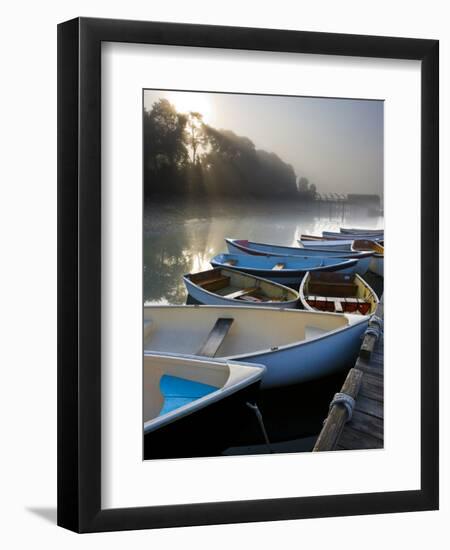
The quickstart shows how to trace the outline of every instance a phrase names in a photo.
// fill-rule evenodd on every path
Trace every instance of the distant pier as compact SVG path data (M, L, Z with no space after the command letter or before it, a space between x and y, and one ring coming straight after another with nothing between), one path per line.
M340 392L331 401L329 412L312 452L340 450L373 449L383 448L384 444L384 367L383 352L384 346L382 328L376 318L383 320L383 300L382 298L376 312L376 317L370 322L368 331L364 337L358 357L354 366L349 372Z

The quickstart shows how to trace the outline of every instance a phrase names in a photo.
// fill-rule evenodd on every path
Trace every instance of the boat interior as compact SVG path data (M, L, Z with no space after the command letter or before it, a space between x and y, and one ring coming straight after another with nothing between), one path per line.
M304 297L308 304L315 309L326 312L347 313L367 315L374 311L377 304L377 300L370 289L358 275L352 275L333 273L323 273L311 272L306 276L303 288Z
M266 308L263 315L260 308L232 306L147 306L144 309L144 349L148 350L215 357L226 357L257 352L316 338L334 330L343 328L354 322L352 318L324 313L291 309Z
M352 246L353 250L358 251L364 251L368 250L376 252L378 254L384 254L384 244L383 246L384 241L378 242L373 241L365 239L359 239L354 241Z
M248 378L258 370L256 366L252 366L208 360L197 358L188 358L158 355L144 355L144 377L143 381L144 397L144 424L220 390L226 386L233 385Z
M286 302L298 299L298 293L291 289L270 283L248 275L231 270L216 268L202 272L188 275L190 281L205 290L229 299L234 299L246 302L250 305L253 303L268 302Z

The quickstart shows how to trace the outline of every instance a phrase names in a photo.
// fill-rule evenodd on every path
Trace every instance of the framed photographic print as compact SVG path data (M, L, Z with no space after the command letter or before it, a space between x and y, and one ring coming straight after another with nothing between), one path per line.
M437 509L438 501L438 41L430 40L80 18L58 25L58 238L58 524L78 532L104 531Z

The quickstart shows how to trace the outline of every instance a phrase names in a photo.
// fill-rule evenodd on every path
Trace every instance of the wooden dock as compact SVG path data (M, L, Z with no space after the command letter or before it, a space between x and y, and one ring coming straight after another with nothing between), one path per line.
M354 367L350 370L340 392L332 401L328 415L314 447L313 452L340 450L370 449L383 448L384 442L384 386L383 335L381 330L379 336L375 334L366 334L363 340L360 352ZM378 318L383 319L383 299L375 312ZM378 332L378 323L371 322L374 332ZM351 419L349 420L349 409L351 409Z

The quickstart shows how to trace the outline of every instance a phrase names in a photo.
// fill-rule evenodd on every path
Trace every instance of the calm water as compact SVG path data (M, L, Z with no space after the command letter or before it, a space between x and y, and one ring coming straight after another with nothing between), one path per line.
M319 234L324 230L338 231L340 226L374 228L383 227L383 218L368 216L368 210L361 208L345 209L313 206L307 209L296 204L284 203L256 202L258 203L229 203L218 206L157 204L146 208L144 219L144 301L148 304L166 303L185 304L187 297L182 278L183 274L211 268L209 260L218 253L227 252L224 237L239 238L271 243L295 246L302 233Z
M144 219L144 299L147 304L185 304L188 298L182 279L183 274L210 268L209 259L221 252L226 252L224 237L241 238L272 243L296 246L296 241L302 233L320 234L322 230L339 230L340 226L371 228L383 227L383 218L369 217L367 209L357 208L344 210L325 206L302 209L299 205L259 203L229 203L218 206L158 204L146 208ZM299 452L311 450L320 431L332 397L341 387L350 366L346 370L331 377L300 385L260 393L258 404L262 412L270 441L274 444L272 452ZM269 452L263 443L262 434L253 416L249 414L247 419L242 419L233 447L224 450L224 454L253 454Z

